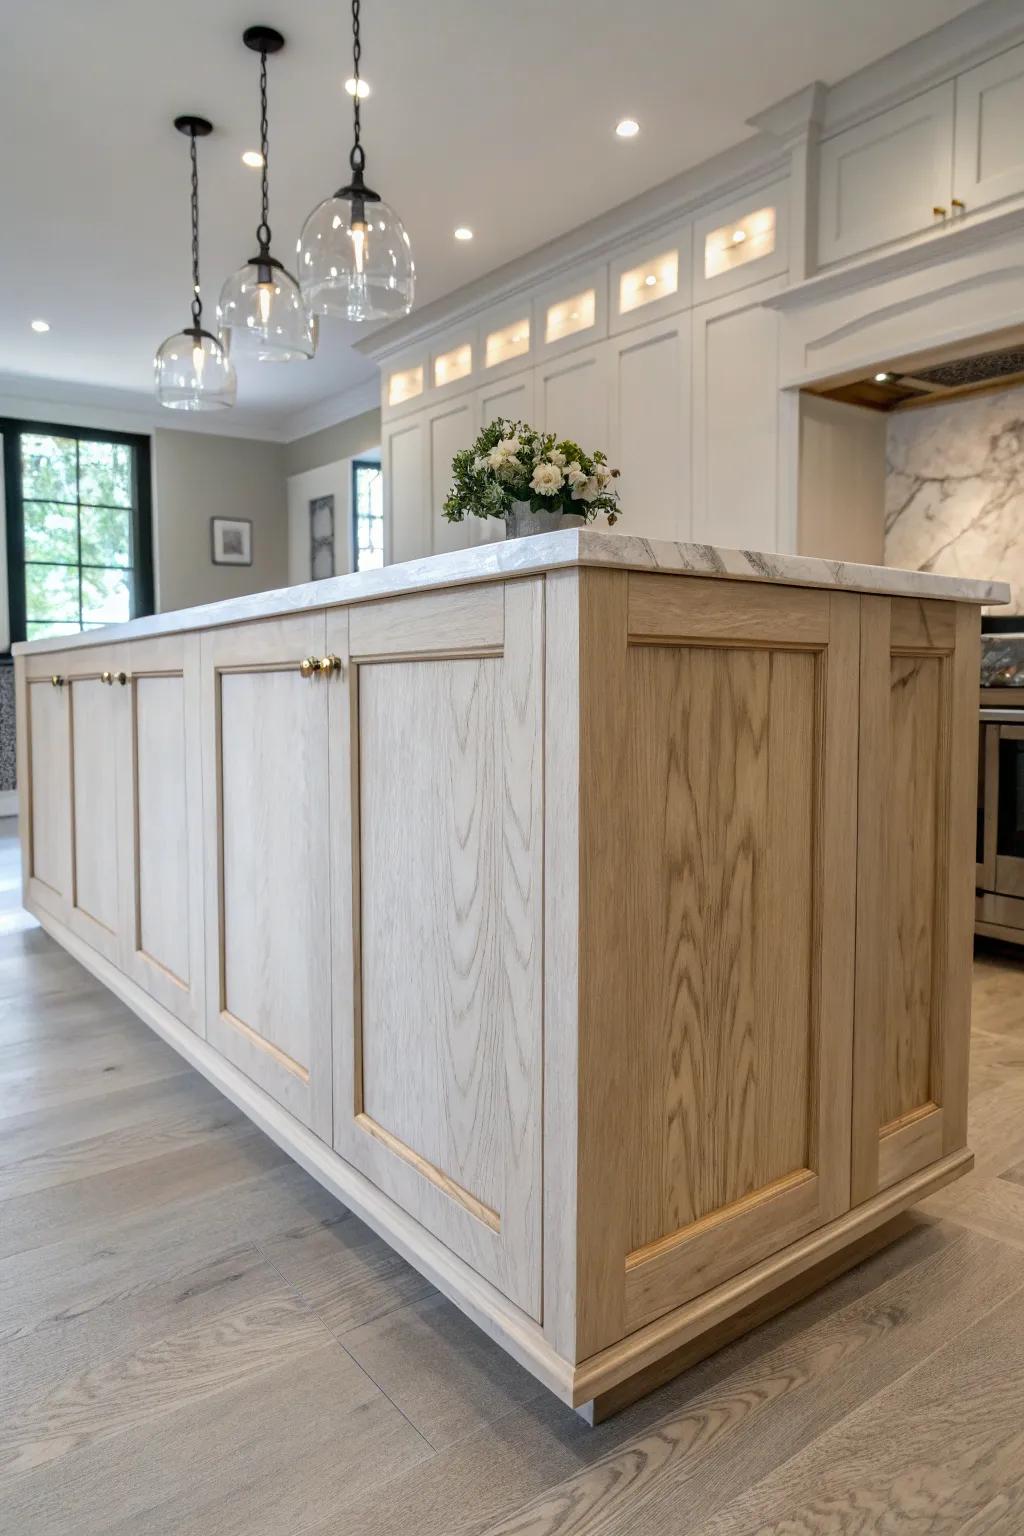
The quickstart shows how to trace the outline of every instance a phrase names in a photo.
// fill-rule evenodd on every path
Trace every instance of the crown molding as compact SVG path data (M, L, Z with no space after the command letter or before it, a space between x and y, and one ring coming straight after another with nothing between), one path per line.
M824 115L829 88L822 82L816 81L747 120L749 126L777 140L787 144L808 134L812 128L819 126Z
M181 413L164 409L150 396L137 391L10 373L0 373L0 414L28 419L51 420L58 414L68 425L127 431L147 435L159 429L284 443L285 439L280 420L264 413L232 410L213 413Z
M822 134L829 137L974 67L1024 40L1024 17L1019 0L987 0L840 81L828 90L821 125Z
M731 201L738 193L789 173L789 150L768 134L759 132L743 142L620 205L414 312L411 316L380 329L353 344L359 353L377 363L389 360L450 326L470 321L496 304L516 299L583 262L609 259L620 252L623 239L642 241L693 213L713 210L716 203Z
M285 420L283 441L290 443L380 407L380 383L377 375L336 395L293 414Z

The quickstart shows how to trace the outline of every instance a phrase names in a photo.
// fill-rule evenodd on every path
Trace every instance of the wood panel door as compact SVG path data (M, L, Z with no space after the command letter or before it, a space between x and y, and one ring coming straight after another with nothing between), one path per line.
M339 1153L532 1317L540 1312L541 1112L543 581L527 581L414 595L328 614L327 643L344 660L343 674L331 681L331 793L334 889L335 1147Z
M259 622L203 634L201 649L207 960L206 1033L209 1043L325 1141L330 1139L332 1120L327 682L319 672L303 675L301 661L324 654L324 615L320 613Z
M183 1023L200 1033L205 1030L204 993L202 826L203 793L200 732L200 635L182 634L132 642L126 649L128 680L120 706L127 714L127 739L119 799L120 823L122 942L121 966L125 973Z
M977 690L980 622L977 609L945 602L869 597L862 598L860 783L853 1161L853 1202L859 1202L966 1144L967 1058L969 1042L975 824L977 788Z
M694 578L581 572L579 1007L581 1101L578 1157L577 1356L584 1357L734 1276L841 1214L849 1205L856 827L858 599L851 595Z
M73 932L115 965L120 965L122 946L122 912L119 879L119 796L123 792L126 761L126 672L125 647L93 646L68 653L66 678L70 730L72 879L68 923Z
M70 699L66 673L68 655L28 656L17 662L18 718L17 741L23 883L23 900L33 910L44 911L66 924L71 903L72 881L71 831Z

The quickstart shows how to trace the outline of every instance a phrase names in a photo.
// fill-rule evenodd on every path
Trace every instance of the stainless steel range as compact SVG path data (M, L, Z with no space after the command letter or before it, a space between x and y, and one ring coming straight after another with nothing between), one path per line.
M982 635L976 893L976 932L1024 944L1024 633Z

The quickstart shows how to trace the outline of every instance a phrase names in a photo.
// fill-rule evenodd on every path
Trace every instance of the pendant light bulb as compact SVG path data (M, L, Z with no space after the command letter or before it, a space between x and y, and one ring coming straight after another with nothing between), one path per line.
M367 93L361 90L360 0L352 0L353 66L353 145L349 156L350 172L348 183L318 205L307 218L299 240L299 279L304 299L311 313L358 321L397 318L410 312L414 300L415 272L409 238L398 215L364 181L366 156L361 141L361 103Z
M196 139L212 132L210 121L194 116L181 116L174 121L176 129L190 138L191 186L192 279L191 324L162 343L154 359L157 398L169 410L204 411L232 407L235 402L237 385L233 367L217 338L202 328L202 307L199 270L198 184Z
M244 46L260 55L261 219L256 232L258 253L224 283L218 307L219 334L226 350L233 356L245 356L264 362L306 361L314 356L317 343L317 322L308 315L297 281L271 254L268 181L269 139L267 99L267 55L279 52L284 45L283 35L268 26L249 26L243 35Z

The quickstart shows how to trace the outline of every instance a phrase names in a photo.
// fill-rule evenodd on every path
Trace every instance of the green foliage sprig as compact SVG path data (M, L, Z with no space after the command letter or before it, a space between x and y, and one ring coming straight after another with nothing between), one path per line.
M452 465L453 483L442 509L447 520L458 523L470 515L482 518L506 518L515 502L528 502L532 510L576 514L589 521L602 512L613 525L619 516L619 495L613 484L620 471L608 467L606 455L599 451L587 455L576 442L541 433L524 423L498 418L482 431L472 446L455 454Z

